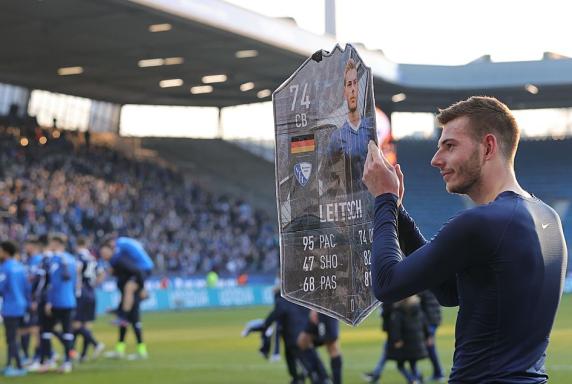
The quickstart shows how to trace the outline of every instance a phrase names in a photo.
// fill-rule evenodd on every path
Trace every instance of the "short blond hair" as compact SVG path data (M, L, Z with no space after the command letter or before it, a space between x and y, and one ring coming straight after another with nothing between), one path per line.
M345 66L344 75L344 83L345 81L345 77L348 71L355 69L357 70L357 66L356 63L353 58L349 58Z

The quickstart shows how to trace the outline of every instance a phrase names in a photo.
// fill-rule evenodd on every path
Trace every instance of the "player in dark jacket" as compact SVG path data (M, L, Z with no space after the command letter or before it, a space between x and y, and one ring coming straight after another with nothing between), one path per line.
M78 280L80 283L77 290L77 308L73 324L74 334L74 346L78 336L83 336L83 346L79 361L82 362L86 360L88 348L91 344L94 348L93 358L98 357L105 347L103 343L97 341L91 330L91 323L96 319L96 286L103 281L104 275L103 269L88 249L88 239L80 236L77 240L77 247L76 254L78 265Z
M420 301L418 297L414 295L395 304L389 323L387 359L397 361L398 369L410 384L423 382L421 376L417 369L417 361L428 356L427 345L432 343L429 332L428 324L420 305ZM405 362L409 362L410 370L405 369Z
M342 357L339 339L339 321L325 314L318 313L315 311L310 311L310 317L305 330L298 336L298 347L303 351L324 345L326 348L330 357L330 364L333 384L342 384Z
M324 367L316 351L313 347L303 351L300 350L297 344L297 339L307 326L309 319L309 311L308 309L288 301L280 296L277 295L274 309L268 316L265 321L264 328L270 327L275 321L281 323L282 334L285 346L285 354L288 366L289 372L292 377L292 383L304 383L303 375L298 373L295 362L297 358L304 367L312 383L319 384L325 384L330 382Z

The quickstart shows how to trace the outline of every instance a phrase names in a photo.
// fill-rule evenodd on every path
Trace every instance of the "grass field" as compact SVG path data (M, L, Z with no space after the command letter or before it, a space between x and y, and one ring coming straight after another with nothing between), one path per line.
M76 384L103 383L107 384L152 383L162 384L187 383L288 383L284 361L269 364L257 352L259 338L255 335L245 338L239 337L245 321L265 316L270 308L257 307L245 309L203 310L182 312L145 314L145 334L150 354L149 361L117 361L102 359L84 363L69 375L51 374L31 374L25 378L9 379L0 378L0 382ZM379 317L373 313L362 325L356 328L341 325L341 337L344 356L344 383L362 383L361 373L372 369L380 353L383 337L379 327ZM550 376L550 383L572 383L572 294L563 299L552 335L548 355L547 366ZM447 309L445 313L444 325L439 328L437 341L442 362L448 370L451 365L454 337L455 310ZM108 324L109 317L101 317L95 327L95 334L109 346L113 345L117 330ZM383 378L383 383L405 383L397 373L393 362L388 362ZM426 377L429 373L429 365L424 361L421 366ZM129 333L128 341L133 352L133 336ZM4 347L0 354L0 360L5 358ZM323 354L325 364L330 365Z

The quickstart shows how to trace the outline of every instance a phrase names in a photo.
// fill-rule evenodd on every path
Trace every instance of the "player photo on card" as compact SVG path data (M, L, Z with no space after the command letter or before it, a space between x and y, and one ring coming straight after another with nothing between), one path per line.
M276 163L277 203L279 216L282 294L287 299L355 325L365 318L378 303L370 292L371 279L370 260L373 229L373 200L362 180L363 170L370 140L377 141L374 97L371 71L363 62L353 46L347 45L344 50L337 46L330 52L320 51L310 58L284 83L273 94L276 137Z

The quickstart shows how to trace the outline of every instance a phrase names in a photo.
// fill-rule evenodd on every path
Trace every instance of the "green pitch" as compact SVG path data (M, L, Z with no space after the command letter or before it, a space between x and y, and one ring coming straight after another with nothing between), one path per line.
M150 357L147 361L116 361L103 358L85 363L77 367L73 373L64 376L56 373L42 374L31 374L27 377L8 380L0 377L1 382L31 383L84 384L98 383L111 384L147 383L167 384L182 383L288 383L284 361L268 363L257 352L259 340L257 334L244 338L239 335L246 321L264 317L271 308L257 307L244 309L210 310L145 314L144 329ZM341 329L342 348L344 355L344 383L362 383L361 373L372 369L379 356L384 335L380 330L379 316L375 312L360 326L354 329L342 324ZM547 363L551 383L569 383L572 375L572 295L567 295L562 301L556 323L552 334ZM437 341L442 362L446 368L450 369L453 347L455 309L446 309L444 325L439 329ZM110 347L114 344L116 330L108 323L109 317L102 317L95 326L95 334ZM405 383L397 372L393 362L388 362L383 378L383 383ZM425 360L420 366L426 378L430 373L429 364ZM128 352L134 352L133 335L128 333ZM3 333L0 359L5 360L5 347ZM324 361L328 367L329 362L322 350Z

